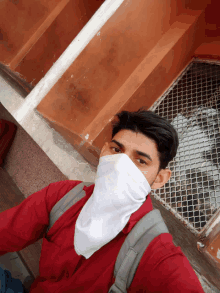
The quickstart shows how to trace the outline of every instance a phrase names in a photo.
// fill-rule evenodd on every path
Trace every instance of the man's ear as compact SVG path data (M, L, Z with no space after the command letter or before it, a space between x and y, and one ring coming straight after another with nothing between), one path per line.
M152 189L156 189L160 188L166 184L164 183L167 183L170 178L172 174L172 171L168 169L161 169L156 178L154 182L151 187Z

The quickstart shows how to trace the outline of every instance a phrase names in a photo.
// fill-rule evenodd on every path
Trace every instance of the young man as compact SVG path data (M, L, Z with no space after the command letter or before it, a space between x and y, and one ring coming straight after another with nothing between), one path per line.
M118 121L113 124L112 140L105 143L101 151L95 184L84 188L86 196L79 201L64 213L55 223L45 238L45 234L49 221L49 214L53 207L64 195L81 182L69 180L53 183L30 196L17 206L0 214L0 255L9 252L18 251L43 237L43 242L39 267L40 275L31 286L31 293L54 292L85 292L90 293L94 292L107 293L114 281L114 268L118 253L126 237L137 222L153 208L149 194L151 190L162 187L169 179L172 172L166 168L169 162L175 157L178 146L178 137L176 132L169 122L150 111L140 110L136 112L122 112L117 115ZM145 292L204 292L195 273L180 248L174 246L170 233L163 233L155 238L147 248L140 262L128 293Z

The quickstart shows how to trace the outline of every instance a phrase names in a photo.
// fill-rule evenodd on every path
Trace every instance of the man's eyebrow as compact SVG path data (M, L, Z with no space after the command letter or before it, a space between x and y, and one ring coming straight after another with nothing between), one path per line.
M136 150L135 151L138 155L143 156L150 160L152 163L152 158L147 154L143 152ZM111 140L111 142L113 142L119 146L120 148L124 148L124 145L121 143L115 140Z

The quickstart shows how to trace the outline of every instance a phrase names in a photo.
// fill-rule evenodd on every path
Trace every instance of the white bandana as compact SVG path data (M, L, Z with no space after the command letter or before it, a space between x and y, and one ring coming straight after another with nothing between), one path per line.
M117 236L119 232L121 232L128 222L132 213L138 210L145 200L151 189L150 185L143 174L126 154L115 154L113 155L108 155L100 158L95 181L95 185L93 193L86 203L83 207L77 219L75 227L74 244L75 250L78 255L82 255L87 259L94 253Z

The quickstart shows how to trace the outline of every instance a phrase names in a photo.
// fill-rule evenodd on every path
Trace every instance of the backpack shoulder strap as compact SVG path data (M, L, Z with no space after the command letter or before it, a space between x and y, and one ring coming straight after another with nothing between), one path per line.
M85 191L83 190L84 186L88 186L87 187L93 184L93 182L81 182L81 183L77 185L72 189L63 197L55 204L50 213L49 220L49 224L46 232L47 234L50 229L62 214L66 211L77 202L82 198L85 196Z
M152 240L159 235L163 233L169 233L168 229L163 219L159 210L155 209L147 214L135 225L126 238L119 252L115 265L114 273L115 279L115 283L111 287L108 292L111 293L125 293L130 286L135 274L140 261L146 249Z

